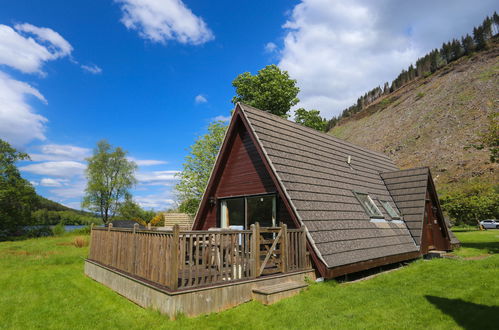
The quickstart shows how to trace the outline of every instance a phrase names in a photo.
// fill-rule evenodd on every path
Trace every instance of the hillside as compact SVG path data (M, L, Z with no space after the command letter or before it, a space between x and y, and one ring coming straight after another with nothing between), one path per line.
M415 80L394 92L379 99L362 111L348 118L342 120L328 133L351 142L386 154L392 158L400 168L406 168L422 166L430 166L437 185L440 189L448 183L463 182L473 177L478 177L485 180L497 180L498 165L489 163L489 151L465 148L476 141L480 133L487 129L488 123L487 115L499 110L499 43L495 42L490 50L457 60L427 77Z

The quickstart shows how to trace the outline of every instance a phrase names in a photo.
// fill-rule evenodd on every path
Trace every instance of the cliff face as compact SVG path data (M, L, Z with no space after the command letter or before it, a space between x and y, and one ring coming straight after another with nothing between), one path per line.
M489 151L479 150L470 147L488 127L488 115L495 111L499 111L499 44L496 43L490 50L461 59L445 67L428 77L419 79L380 99L355 115L342 121L328 133L346 140L389 155L401 169L426 165L430 167L438 186L456 182L464 182L468 179L476 177L498 181L497 169L498 165L489 163Z

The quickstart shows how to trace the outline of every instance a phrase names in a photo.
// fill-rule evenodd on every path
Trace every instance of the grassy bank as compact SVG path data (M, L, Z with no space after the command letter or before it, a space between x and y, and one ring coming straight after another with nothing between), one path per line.
M313 285L304 293L271 306L264 306L254 301L222 313L190 319L184 318L171 322L155 311L142 309L109 289L83 275L83 258L88 254L88 247L78 248L72 245L75 236L53 237L0 243L0 328L86 328L241 328L431 328L444 329L460 327L482 329L491 328L499 323L499 297L497 291L499 287L499 230L486 232L462 231L455 233L463 241L463 248L455 253L459 258L454 260L444 259L426 261L418 260L405 267L361 282L338 284L333 281Z

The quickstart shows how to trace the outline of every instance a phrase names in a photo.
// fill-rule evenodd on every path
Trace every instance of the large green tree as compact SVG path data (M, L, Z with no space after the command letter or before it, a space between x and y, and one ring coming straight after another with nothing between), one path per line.
M82 206L94 212L98 212L102 219L102 221L106 224L113 218L125 198L130 195L129 190L135 185L136 181L134 174L137 167L135 163L126 158L127 152L119 147L114 148L106 141L102 139L97 145L92 157L86 159L88 163L86 174L88 180L83 201Z
M180 180L176 187L177 197L180 204L179 211L191 214L195 214L207 184L219 150L223 140L227 126L223 121L214 121L209 125L207 134L198 138L190 148L189 154L187 155L183 164L183 170L177 176Z
M238 75L232 83L236 90L237 95L232 98L232 103L241 102L268 112L287 118L291 107L297 104L299 100L297 96L300 90L296 85L296 80L291 79L287 71L282 71L277 65L269 65L259 71L255 76L248 72Z
M443 192L440 199L443 209L454 221L458 225L464 224L471 225L477 225L478 221L486 219L495 218L499 217L499 185L493 183L483 182L470 182L465 185L455 188L447 192Z
M23 226L31 224L31 212L38 200L35 191L29 182L22 177L15 163L20 160L28 160L29 156L25 153L19 152L8 143L0 139L0 236L7 236L12 234Z
M319 110L310 110L308 111L303 108L300 108L295 111L295 122L308 127L315 129L319 131L326 131L328 124L327 120L321 117Z

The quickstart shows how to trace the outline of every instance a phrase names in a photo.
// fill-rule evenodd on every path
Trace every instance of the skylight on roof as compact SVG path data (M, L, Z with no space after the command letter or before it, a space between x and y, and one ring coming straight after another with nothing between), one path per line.
M366 212L371 218L384 218L383 214L381 212L372 199L369 195L364 193L354 192L355 195Z
M396 209L392 207L392 205L387 201L380 201L383 207L393 220L394 219L400 219L400 216Z

